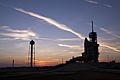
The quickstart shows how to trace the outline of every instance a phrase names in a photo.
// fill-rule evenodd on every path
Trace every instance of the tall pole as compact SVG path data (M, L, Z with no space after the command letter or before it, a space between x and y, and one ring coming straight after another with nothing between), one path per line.
M12 64L12 68L14 68L14 60L13 58Z
M34 56L34 68L35 66L35 44L34 47L34 54L33 52Z
M93 25L93 20L92 23L92 32L94 32Z
M36 43L32 40L30 41L31 49L31 57L30 66L33 67L33 45Z
M33 67L33 45L31 45L31 67Z

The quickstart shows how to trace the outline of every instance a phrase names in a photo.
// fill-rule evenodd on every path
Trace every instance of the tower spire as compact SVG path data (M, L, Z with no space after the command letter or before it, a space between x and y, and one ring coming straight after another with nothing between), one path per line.
M94 32L93 25L93 20L92 23L92 32Z

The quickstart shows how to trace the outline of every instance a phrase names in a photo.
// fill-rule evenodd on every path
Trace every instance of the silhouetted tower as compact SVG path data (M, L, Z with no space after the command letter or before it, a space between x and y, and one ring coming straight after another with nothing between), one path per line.
M97 42L97 35L95 31L94 33L93 22L92 20L92 32L89 33L89 37L91 42Z
M99 44L97 44L97 34L95 31L94 33L93 22L92 20L92 32L89 33L89 41L86 37L85 39L84 46L84 51L83 55L85 59L85 62L98 62L99 53L98 50Z
M30 63L30 67L33 67L33 60L34 62L34 67L35 65L35 43L32 39L30 42L31 50L31 54ZM34 56L34 60L33 58Z
M92 20L92 30L89 34L89 39L85 38L84 43L84 53L83 51L82 56L74 57L68 61L65 62L68 63L79 62L82 63L93 63L98 62L99 53L98 46L99 48L99 44L97 42L97 34L95 31L94 33L93 22Z

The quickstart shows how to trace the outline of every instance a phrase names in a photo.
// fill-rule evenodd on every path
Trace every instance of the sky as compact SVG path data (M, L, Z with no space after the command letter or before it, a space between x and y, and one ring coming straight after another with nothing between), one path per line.
M66 61L70 59L74 56L80 56L83 51L84 53L84 38L88 36L91 31L91 22L93 19L94 23L94 31L97 32L98 38L98 43L100 44L99 51L100 52L99 61L104 61L104 62L108 61L115 60L120 63L120 14L120 4L120 0L0 0L0 67L10 67L13 59L15 60L15 66L28 66L29 44L30 40L34 40L35 42L36 66L46 66L59 64Z

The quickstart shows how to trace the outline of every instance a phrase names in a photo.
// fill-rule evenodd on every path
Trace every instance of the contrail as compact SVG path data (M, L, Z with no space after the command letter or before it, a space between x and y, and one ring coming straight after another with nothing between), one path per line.
M119 50L116 48L103 44L100 45L107 48L108 48L115 51L120 53L120 50Z
M120 38L120 36L115 34L112 32L104 28L101 28L99 29L107 33L108 34L109 34L117 38Z
M67 26L63 24L61 24L58 22L50 18L43 16L40 15L32 12L30 12L20 8L13 8L16 10L25 14L35 17L48 23L62 30L70 32L77 36L81 39L83 40L86 38L80 34L81 33L76 32ZM117 52L120 52L120 51L115 48L104 44L105 45L101 44L101 46L103 46L107 48L111 49ZM109 31L105 31L105 29L103 31L107 32ZM111 34L110 31L109 34ZM101 30L102 30L102 29L101 28Z
M76 32L67 26L63 24L61 24L58 22L52 19L38 14L28 11L25 10L20 8L14 8L15 10L23 13L37 18L46 22L60 29L65 31L70 32L77 36L81 39L83 40L86 38L80 34L81 33ZM103 45L103 44L101 45L107 48L111 49L115 51L120 52L120 51L113 47L107 45Z
M108 34L113 36L119 39L120 37L119 35L117 35L110 31L104 28L98 28ZM104 44L101 43L101 46L105 47L117 52L120 52L120 50L117 49L117 48Z
M13 8L16 10L25 14L35 17L48 23L62 30L70 32L77 36L81 39L82 39L82 40L86 38L80 34L81 33L76 32L67 26L63 24L61 24L58 22L52 19L38 14L31 12L25 10L20 8Z
M78 45L70 45L62 44L58 44L58 46L60 46L72 49L76 49L81 50L82 47Z
M97 1L93 0L83 0L85 1L92 4L100 5L107 8L112 8L114 6L107 4L101 4Z
M98 2L91 0L83 0L89 3L96 4L98 4Z

